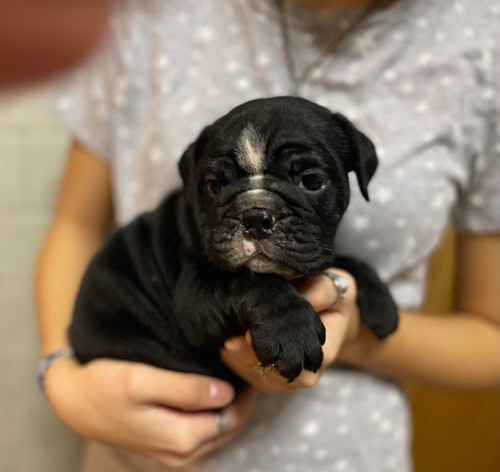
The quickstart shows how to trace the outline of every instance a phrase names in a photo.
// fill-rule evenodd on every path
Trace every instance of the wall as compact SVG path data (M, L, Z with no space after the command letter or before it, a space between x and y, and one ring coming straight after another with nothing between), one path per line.
M33 303L32 287L34 262L38 248L50 218L69 140L68 134L49 111L39 90L28 90L14 97L0 98L0 460L0 472L67 472L75 470L75 458L80 452L80 442L60 424L37 389L35 380L39 359L39 347Z

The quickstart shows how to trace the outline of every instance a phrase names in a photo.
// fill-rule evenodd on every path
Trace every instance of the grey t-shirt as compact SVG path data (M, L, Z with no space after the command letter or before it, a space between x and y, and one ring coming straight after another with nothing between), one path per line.
M427 261L448 222L453 221L460 232L500 232L500 70L499 43L500 5L487 0L445 2L437 0L400 0L375 13L349 32L362 10L311 11L291 0L285 1L283 11L272 0L123 0L113 19L105 46L79 70L58 84L54 104L79 141L112 165L117 222L122 225L140 212L154 207L167 192L181 185L176 166L182 151L204 127L237 104L254 98L295 93L346 115L375 142L380 160L379 168L369 188L371 203L363 201L353 177L351 181L352 199L337 236L338 252L357 256L372 265L388 285L401 309L417 309L423 297ZM262 396L247 428L235 443L199 466L200 471L243 471L405 471L410 470L408 419L404 397L396 385L360 372L331 368L316 388L288 395ZM340 49L333 39L346 29ZM291 78L292 68L299 79L297 88ZM150 463L144 470L162 470Z

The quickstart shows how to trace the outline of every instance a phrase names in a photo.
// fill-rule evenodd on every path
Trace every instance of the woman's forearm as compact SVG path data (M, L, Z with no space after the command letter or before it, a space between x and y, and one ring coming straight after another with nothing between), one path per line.
M75 141L71 147L60 191L55 214L48 233L40 250L36 270L36 306L41 337L42 349L44 355L68 345L66 333L72 314L74 301L82 275L91 257L102 243L108 232L112 214L110 175L109 165L92 154Z
M500 328L494 323L476 316L464 314L448 316L433 316L422 314L403 312L400 318L400 326L396 332L383 341L378 341L368 332L363 332L355 339L344 346L339 357L343 362L403 381L412 381L443 388L466 389L478 389L497 388L500 384Z
M101 243L101 239L97 235L89 234L70 223L59 223L52 227L40 251L36 274L36 301L43 356L68 345L66 333L71 317L74 301L83 272L88 262Z

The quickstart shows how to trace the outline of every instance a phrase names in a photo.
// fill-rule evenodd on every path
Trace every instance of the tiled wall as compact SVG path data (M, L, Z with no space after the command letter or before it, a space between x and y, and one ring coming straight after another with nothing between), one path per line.
M33 302L33 271L36 254L52 213L69 138L68 134L47 107L40 90L29 90L15 96L0 98L0 472L77 472L81 443L57 419L36 388L35 378L39 359L39 346Z

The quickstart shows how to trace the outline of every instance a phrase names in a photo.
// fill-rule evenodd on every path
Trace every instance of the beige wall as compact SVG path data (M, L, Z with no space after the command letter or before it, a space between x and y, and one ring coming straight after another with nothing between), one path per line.
M32 285L34 262L37 250L51 215L69 138L67 133L50 112L39 90L28 90L14 97L0 98L0 472L76 472L75 458L79 452L79 443L58 421L38 391L35 382L39 356L39 348L33 304Z

